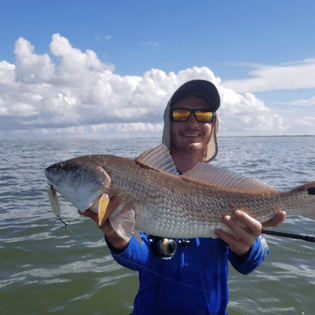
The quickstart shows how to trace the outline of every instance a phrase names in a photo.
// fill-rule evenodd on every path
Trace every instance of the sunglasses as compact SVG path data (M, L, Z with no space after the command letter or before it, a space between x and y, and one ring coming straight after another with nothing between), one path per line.
M199 109L185 109L177 108L179 109L175 109L171 110L171 120L177 122L185 122L189 119L191 114L193 113L195 117L196 121L203 123L208 123L212 122L215 118L215 114L216 113L205 110Z

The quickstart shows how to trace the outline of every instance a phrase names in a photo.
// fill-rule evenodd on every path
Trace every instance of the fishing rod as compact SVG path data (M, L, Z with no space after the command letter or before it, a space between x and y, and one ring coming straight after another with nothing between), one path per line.
M262 232L263 233L265 234L277 236L289 238L302 240L310 242L314 242L315 244L315 237L311 236L303 235L288 233L272 231L263 229Z

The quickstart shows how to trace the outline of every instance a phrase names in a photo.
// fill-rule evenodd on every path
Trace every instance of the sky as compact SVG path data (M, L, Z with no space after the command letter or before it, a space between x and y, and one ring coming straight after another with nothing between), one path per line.
M164 109L173 92L182 84L192 79L207 79L218 87L222 105L218 111L220 122L219 136L315 135L315 4L313 0L257 1L253 0L233 1L192 0L153 1L137 0L121 1L93 0L89 1L73 0L1 0L0 27L0 139L109 138L158 137L162 134Z

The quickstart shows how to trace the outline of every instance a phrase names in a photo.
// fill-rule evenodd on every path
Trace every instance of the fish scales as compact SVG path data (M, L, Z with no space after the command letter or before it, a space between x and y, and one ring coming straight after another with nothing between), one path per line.
M195 237L195 232L201 237L210 237L216 228L226 228L221 222L224 215L228 214L232 215L234 210L230 208L230 204L245 211L261 221L269 219L277 212L280 206L280 199L278 194L271 198L267 196L248 193L241 193L230 191L226 191L185 181L177 177L153 170L142 168L133 161L124 158L108 157L103 167L112 179L110 188L107 193L120 197L123 202L131 205L135 208L136 216L136 228L152 234L170 237Z

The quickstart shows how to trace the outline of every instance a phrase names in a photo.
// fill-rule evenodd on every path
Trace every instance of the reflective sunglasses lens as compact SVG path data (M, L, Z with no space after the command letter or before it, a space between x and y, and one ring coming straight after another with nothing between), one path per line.
M195 114L196 119L198 122L202 122L206 123L207 122L211 122L213 120L214 114L213 112L208 112L196 111Z
M190 112L189 110L181 109L176 109L174 110L173 110L172 114L174 121L180 122L184 122L188 120L190 116Z

